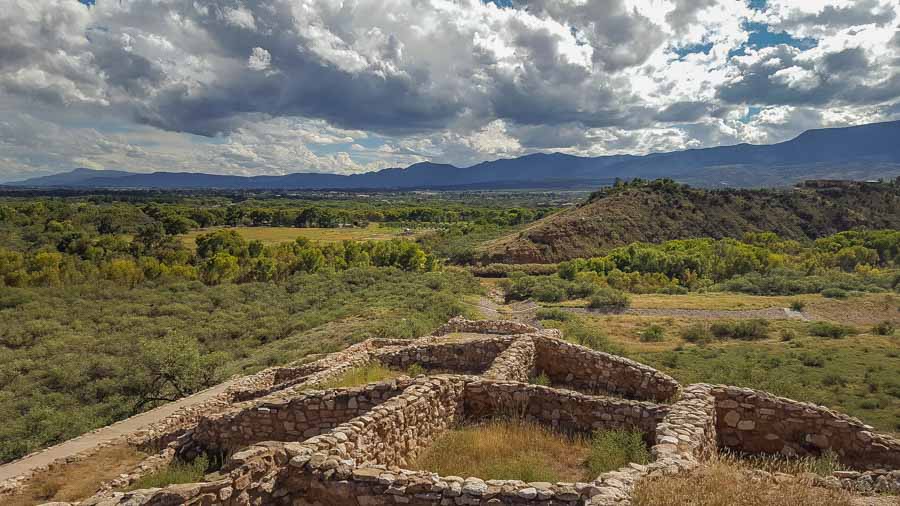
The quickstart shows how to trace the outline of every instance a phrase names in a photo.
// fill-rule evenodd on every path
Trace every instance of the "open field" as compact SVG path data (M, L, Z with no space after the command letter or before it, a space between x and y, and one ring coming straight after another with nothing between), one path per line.
M874 319L879 313L882 320L889 316L885 311L877 312L887 295L872 295L841 301L835 301L808 296L810 311L853 329L856 334L838 338L811 336L814 323L795 320L774 320L767 322L766 337L756 340L714 339L706 343L689 344L682 336L683 331L699 321L685 317L655 317L628 315L568 314L566 321L543 320L546 326L560 328L568 338L630 357L667 372L683 383L705 382L730 384L765 390L788 397L815 402L849 413L885 431L900 431L900 335L884 336L874 334L870 325L858 322ZM711 293L707 305L702 296L651 296L655 307L666 306L664 297L673 299L672 305L690 299L693 308L721 307L723 298ZM652 325L659 325L663 331L662 340L650 342L641 339L641 333ZM757 297L735 295L735 301L746 297L745 306L760 302ZM716 321L704 320L703 325L710 325ZM636 303L643 296L635 296Z
M237 231L247 241L258 240L266 244L274 244L293 241L300 237L319 242L338 242L346 240L356 240L360 241L373 240L386 240L403 237L413 238L424 232L418 229L414 234L404 235L402 229L382 226L378 224L371 224L365 228L309 228L287 227L216 227L196 229L179 236L186 245L192 248L196 248L196 239L199 235L222 229L229 229Z
M761 296L735 293L710 292L681 295L647 294L630 294L630 309L673 309L724 311L759 310L774 308L789 308L794 302L801 302L804 307L803 311L811 320L826 320L855 325L871 325L884 321L900 322L900 295L890 293L876 294L864 293L852 295L846 299L830 299L817 294L805 294L793 296ZM588 299L577 299L554 303L543 303L547 307L585 307L588 303ZM495 286L497 282L491 282L490 286Z

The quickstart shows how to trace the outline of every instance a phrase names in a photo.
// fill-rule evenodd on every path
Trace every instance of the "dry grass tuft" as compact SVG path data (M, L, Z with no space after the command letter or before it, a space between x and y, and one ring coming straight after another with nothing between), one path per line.
M838 506L852 506L850 494L807 485L795 480L783 482L751 480L749 473L750 467L732 457L718 457L705 466L681 475L639 481L634 491L633 502L634 506Z
M93 495L102 482L116 478L120 474L131 470L147 455L126 445L104 448L85 461L56 467L40 474L16 496L0 498L0 504L7 506L27 506L52 502L71 502L83 500Z
M591 451L590 441L586 438L569 437L537 424L506 420L493 420L483 424L464 427L449 431L440 437L412 463L413 469L427 470L446 476L475 476L485 479L516 479L526 481L580 481L593 479L586 464Z
M619 468L630 462L647 462L649 455L639 432L621 431L599 431L592 437L565 435L539 424L512 419L496 419L478 425L463 427L447 432L413 462L413 468L435 472L442 475L475 476L485 479L515 479L525 481L590 481L603 472Z

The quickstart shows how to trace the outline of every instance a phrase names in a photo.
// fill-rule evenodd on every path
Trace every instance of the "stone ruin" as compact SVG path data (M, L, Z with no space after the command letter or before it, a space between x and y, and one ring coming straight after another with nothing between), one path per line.
M704 384L680 385L675 379L644 364L563 341L557 330L543 330L513 321L472 321L455 318L432 335L415 340L371 339L308 364L271 368L243 379L221 397L179 413L130 438L131 444L161 450L128 474L104 485L98 494L81 504L98 506L229 505L416 505L628 505L635 482L643 478L671 475L693 469L719 449L792 456L814 455L831 448L845 464L857 469L819 478L817 484L867 493L900 493L900 442L848 416L823 407L744 388ZM406 469L411 460L445 431L460 424L510 414L566 432L587 433L598 429L631 428L644 433L653 461L645 465L633 463L584 483L542 483L449 476ZM177 458L190 459L202 454L230 454L221 470L206 477L206 482L127 492L116 492ZM315 387L369 362L403 370L416 363L427 373L354 387L318 391ZM550 377L553 387L529 384L527 380L539 371Z

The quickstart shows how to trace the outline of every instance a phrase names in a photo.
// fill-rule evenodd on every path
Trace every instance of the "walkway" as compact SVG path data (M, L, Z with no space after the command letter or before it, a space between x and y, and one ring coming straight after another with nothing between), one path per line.
M120 438L144 428L173 414L180 409L202 403L225 392L238 379L233 379L181 399L82 435L57 445L35 452L20 459L0 466L0 483L12 478L23 475L43 466L48 465L57 460L67 458L106 442Z

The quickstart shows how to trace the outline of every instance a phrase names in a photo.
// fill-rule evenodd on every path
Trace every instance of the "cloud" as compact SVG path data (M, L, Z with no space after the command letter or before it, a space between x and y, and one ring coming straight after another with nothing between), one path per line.
M807 128L895 118L900 97L900 5L890 0L770 1L755 11L745 2L718 0L514 0L510 9L477 0L160 0L102 1L89 7L73 0L4 0L0 23L9 29L0 32L0 111L5 112L0 137L6 171L52 171L81 163L136 170L207 170L238 173L280 173L301 170L355 172L429 159L464 165L492 158L555 150L576 154L641 153L727 143L781 141ZM44 153L19 131L59 147ZM765 27L749 44L752 28ZM792 40L811 40L811 44L783 44Z

